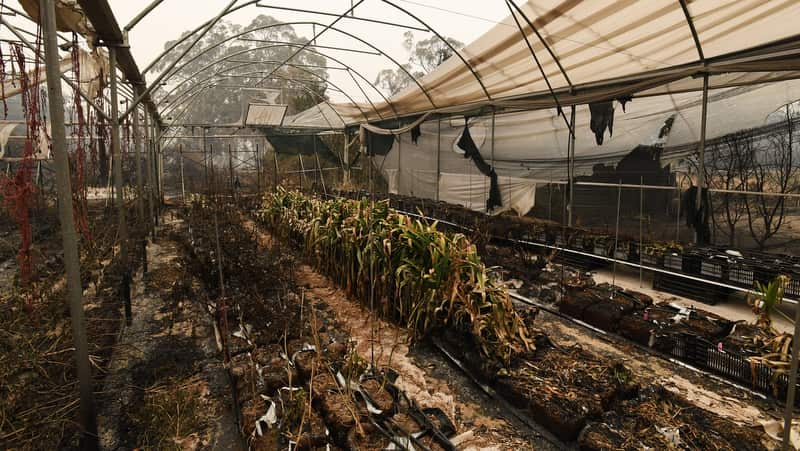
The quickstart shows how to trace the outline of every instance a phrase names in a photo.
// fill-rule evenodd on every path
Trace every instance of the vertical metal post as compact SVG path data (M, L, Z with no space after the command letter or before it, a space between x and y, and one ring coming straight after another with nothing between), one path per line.
M640 200L639 207L640 205L639 226L639 245L638 249L639 257L639 276L640 288L644 287L643 286L643 259L642 255L643 245L643 206L644 202L643 193L644 193L643 176L640 176Z
M258 144L256 142L255 147L255 163L257 182L257 193L261 192L261 163L260 149Z
M612 285L612 290L611 297L613 298L616 290L615 285L616 281L616 277L617 257L616 255L619 238L619 228L621 209L621 202L622 180L620 179L618 183L618 189L615 232L614 246L611 253L611 256L613 260Z
M708 73L705 73L703 77L702 111L701 124L701 133L699 146L698 169L698 174L697 178L698 182L697 196L696 203L698 210L702 210L704 208L702 203L703 197L703 190L707 185L705 178L705 147L707 123L708 93L708 84L709 78ZM696 241L700 234L696 232Z
M139 217L139 221L144 220L145 216L144 209L144 184L142 174L141 162L142 160L141 143L139 124L139 109L135 108L133 115L133 138L135 150L135 171L138 195L137 198L137 210Z
M279 167L277 155L277 152L273 150L274 164L275 173L273 183L273 191L277 191L277 189L279 181Z
M145 141L146 149L146 168L147 198L149 215L148 224L153 238L155 238L155 229L154 227L155 211L153 199L153 182L152 159L152 130L149 124L150 115L145 111L144 120Z
M436 163L436 201L440 201L440 174L441 158L440 160L441 152L441 118L437 118L437 134Z
M99 450L95 404L82 297L78 244L72 207L72 196L66 138L64 115L64 99L61 91L55 8L55 0L40 0L45 52L45 68L47 76L48 104L50 115L59 214L64 252L64 261L73 338L75 349L76 369L79 382L81 429L82 427L81 448L85 450Z
M213 147L213 143L208 145L209 154L209 158L210 180L211 192L216 194L216 182L214 162Z
M796 393L796 385L798 370L798 354L800 351L800 340L794 338L792 346L792 355L788 382L788 388L786 405L784 413L784 424L782 448L785 451L792 449L790 442L791 434L791 426L794 409L794 404ZM795 322L794 337L800 337L800 305L795 305Z
M207 130L204 126L202 129L202 139L203 153L204 173L206 185L206 191L210 194L210 186L208 161L207 146L206 138L207 134Z
M303 183L305 176L305 171L302 156L302 154L298 154L300 167L300 175L299 179L300 183L300 191L304 190L303 189Z
M113 162L113 167L118 215L118 232L120 243L120 257L121 267L128 271L128 235L122 171L122 155L121 151L118 91L117 72L116 48L110 45L109 49L110 98L111 106L111 131ZM130 322L132 315L129 290L128 293L123 293L126 320Z
M163 207L165 198L164 189L164 154L162 146L162 137L163 131L159 126L157 129L157 147L156 147L158 158L157 160L158 164L158 177L159 185L158 183L159 193L159 209Z
M180 170L181 184L182 202L184 205L186 201L185 196L185 190L184 167L183 143L181 143L179 148L180 158Z
M397 187L396 185L397 194L407 194L402 189L403 172L402 163L402 136L397 134L397 147L398 151L397 153L398 157L397 176Z
M680 241L680 227L681 207L682 201L681 194L680 185L678 181L677 172L676 175L676 192L677 200L676 223L676 232L675 239L676 243Z
M350 177L351 175L350 170L349 147L348 142L347 135L348 134L344 133L342 134L344 143L343 146L344 170L344 184L349 190L350 182Z
M552 221L552 205L553 183L551 178L548 184L549 197L548 206L548 219Z
M315 157L322 186L324 195L327 195L327 191L325 182L324 177L324 173L322 169L319 157L317 152L315 150Z
M573 224L574 198L574 165L575 143L575 132L574 132L576 124L576 108L573 104L571 107L571 115L570 122L571 126L570 131L570 140L568 146L568 174L569 182L568 187L569 191L568 210L568 226L572 228Z
M495 142L496 120L496 113L493 109L491 119L491 167L494 171L495 167Z
M316 159L317 150L317 137L315 134L312 141L313 154L314 153ZM317 166L318 170L319 168L319 162L318 157L316 160ZM317 173L315 173L315 183L316 181Z
M229 179L231 194L233 196L235 196L234 173L233 165L232 150L232 145L230 142L228 147L229 173Z

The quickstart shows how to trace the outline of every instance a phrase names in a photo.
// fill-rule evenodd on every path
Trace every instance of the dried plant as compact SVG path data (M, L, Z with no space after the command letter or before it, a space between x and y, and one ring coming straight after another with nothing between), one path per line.
M345 199L321 200L281 189L265 197L259 218L279 234L304 247L305 254L314 264L357 298L368 302L372 290L379 314L412 330L419 339L437 327L455 327L471 333L484 356L507 364L515 352L532 350L534 346L525 325L515 311L504 285L482 262L473 244L462 234L446 234L437 230L437 224L414 220L389 208L388 203Z

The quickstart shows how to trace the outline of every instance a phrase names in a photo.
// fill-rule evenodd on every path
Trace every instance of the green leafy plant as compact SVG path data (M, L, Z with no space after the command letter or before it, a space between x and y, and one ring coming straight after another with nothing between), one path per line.
M515 311L503 282L483 264L474 245L462 234L446 234L437 230L437 224L412 219L389 208L388 202L343 199L323 200L280 189L264 198L260 219L278 234L302 246L310 261L353 295L385 317L412 330L419 339L438 327L455 327L471 333L484 356L508 363L515 352L532 350L534 345L524 324Z
M757 317L757 324L763 328L770 328L772 323L772 315L776 312L792 323L793 320L776 307L782 303L784 292L789 280L787 276L782 275L778 277L766 284L756 281L755 286L756 296L750 296L748 302Z

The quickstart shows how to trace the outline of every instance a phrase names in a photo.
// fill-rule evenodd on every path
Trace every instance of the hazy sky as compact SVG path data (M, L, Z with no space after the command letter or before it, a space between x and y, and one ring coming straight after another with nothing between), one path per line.
M131 48L141 69L145 68L161 51L165 42L176 38L184 31L195 27L214 16L226 6L228 0L166 0L139 24L130 35ZM469 43L484 33L509 14L503 0L480 1L471 0L394 0L397 5L407 9L442 34ZM401 62L406 62L407 55L401 44L405 29L346 19L336 25L372 43ZM230 21L246 25L258 14L268 14L284 22L313 20L328 24L334 17L257 7L252 5L227 17ZM372 82L381 69L392 67L392 63L384 57L330 50L330 54L358 70ZM423 27L412 18L380 0L366 0L355 9L358 16ZM336 13L341 13L350 8L350 0L288 0L265 1L261 4ZM124 25L151 1L149 0L109 0L120 24ZM316 44L370 50L366 46L334 31L327 31ZM345 72L330 70L331 80L357 99L362 101L363 97ZM313 34L310 26L297 26L298 35L310 38ZM427 39L431 33L415 31L416 39ZM344 97L330 91L333 100L344 101Z

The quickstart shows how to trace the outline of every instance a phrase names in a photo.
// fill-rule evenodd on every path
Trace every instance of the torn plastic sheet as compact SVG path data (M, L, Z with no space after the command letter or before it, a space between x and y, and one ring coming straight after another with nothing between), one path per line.
M308 343L304 343L301 349L292 354L291 360L282 350L279 354L280 357L285 360L288 360L290 364L294 367L295 365L295 360L298 355L305 352L316 352L316 347Z
M355 393L358 393L364 401L366 406L369 413L375 415L382 415L384 411L375 407L369 395L363 391L361 387L358 383L351 381L345 379L341 372L337 372L336 376L336 380L341 388L346 388L350 390Z
M392 438L392 442L385 449L385 451L402 450L412 451L416 451L416 449L413 445L413 439L417 439L423 436L424 432L411 433L411 437L395 436Z
M245 324L239 323L239 330L235 331L232 335L235 337L245 340L248 344L252 345L253 344L249 337L252 331L253 327L249 324Z
M664 436L667 441L677 448L680 448L682 441L680 437L680 429L676 427L672 428L666 427L662 428L656 425L656 430Z
M295 365L295 361L297 356L302 353L309 352L315 352L317 351L315 346L307 343L304 343L301 349L297 351L292 355L291 362L294 367Z
M263 436L263 431L261 427L261 423L265 423L270 430L273 426L278 423L275 401L269 400L269 406L266 413L256 421L256 428L255 432L260 436Z

